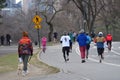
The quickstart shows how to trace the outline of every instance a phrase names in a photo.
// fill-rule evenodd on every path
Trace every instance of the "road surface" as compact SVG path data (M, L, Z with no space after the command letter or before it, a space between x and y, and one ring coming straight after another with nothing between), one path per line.
M81 58L80 58L78 45L76 42L73 46L72 54L71 52L70 54L70 58L69 62L66 63L63 58L61 49L61 45L59 45L51 46L47 47L47 49L46 53L42 53L40 57L41 60L46 63L52 66L58 67L58 68L62 71L56 74L45 76L39 77L41 76L35 77L34 77L28 80L120 80L120 49L120 42L114 42L113 44L112 51L110 52L108 52L107 48L105 49L104 56L105 58L103 62L101 63L99 63L98 57L97 55L96 46L94 46L93 42L91 45L89 58L86 61L86 63L81 63Z

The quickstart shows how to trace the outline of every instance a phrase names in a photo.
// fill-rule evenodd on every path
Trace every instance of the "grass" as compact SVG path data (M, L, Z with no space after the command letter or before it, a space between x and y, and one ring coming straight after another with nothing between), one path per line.
M46 71L47 74L56 73L61 71L57 68L52 66L50 66L47 64L43 63L43 62L38 60L38 56L39 56L38 52L35 54L34 54L30 62L32 64L38 67L38 68L42 68L45 72Z
M17 65L18 61L17 58L17 54L10 54L2 56L0 58L0 73L2 73L15 70L16 68L17 70Z
M3 73L17 70L18 58L17 52L16 54L11 54L5 55L0 57L0 74ZM46 71L46 74L55 73L59 72L59 69L56 68L52 66L50 66L38 60L38 58L37 58L39 50L38 52L34 53L33 57L31 58L30 63L31 64L38 67L44 69L42 70Z

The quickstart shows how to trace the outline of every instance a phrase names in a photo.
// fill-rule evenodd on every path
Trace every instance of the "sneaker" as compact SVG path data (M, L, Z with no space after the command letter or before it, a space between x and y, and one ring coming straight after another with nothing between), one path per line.
M66 61L69 61L69 57L68 55Z
M81 63L85 63L87 61L83 60L82 59Z
M22 70L22 76L25 76L26 75L24 70L23 72Z
M102 61L103 60L98 61L101 63Z
M26 71L25 72L26 75L30 73L29 72L28 70Z
M88 59L88 56L86 56L86 59Z
M69 61L69 58L66 60Z
M29 73L28 70L26 71L22 71L22 75L25 76Z

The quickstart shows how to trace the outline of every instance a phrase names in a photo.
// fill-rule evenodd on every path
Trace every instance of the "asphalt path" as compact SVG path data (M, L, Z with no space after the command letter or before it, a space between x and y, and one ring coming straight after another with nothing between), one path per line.
M18 46L17 45L14 45L10 46L0 46L0 56L6 55L9 54L18 53ZM40 48L37 46L33 45L34 50Z
M53 46L48 46L46 52L47 53L43 53L40 55L40 59L44 62L52 66L54 66L60 69L60 72L55 74L53 74L46 76L42 76L34 77L28 80L120 80L120 49L120 42L113 42L112 49L113 50L109 52L107 49L108 48L105 48L104 57L104 59L102 63L99 63L99 59L97 55L96 46L95 47L93 42L91 45L91 47L89 53L89 57L90 58L86 59L86 63L81 63L80 53L79 50L78 45L76 42L73 46L73 48L72 52L69 57L70 58L69 62L66 63L63 58L62 53L62 48L61 44Z
M0 46L0 56L8 54L17 53L17 46L13 45L15 46Z

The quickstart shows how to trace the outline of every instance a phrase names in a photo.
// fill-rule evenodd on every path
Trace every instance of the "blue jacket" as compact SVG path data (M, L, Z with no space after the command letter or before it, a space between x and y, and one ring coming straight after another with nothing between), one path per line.
M86 34L82 33L80 34L79 34L77 38L77 43L78 41L79 46L86 46L87 37Z
M87 34L87 39L86 43L89 44L90 44L92 40L90 36L88 35Z
M97 48L104 48L104 46L105 38L101 36L99 36L95 38L95 43L97 44Z

